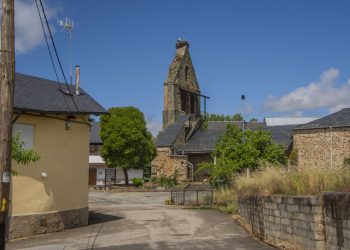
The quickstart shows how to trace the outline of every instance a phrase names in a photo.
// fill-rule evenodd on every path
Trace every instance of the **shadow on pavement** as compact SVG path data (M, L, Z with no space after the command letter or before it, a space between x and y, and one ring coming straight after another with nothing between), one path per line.
M89 215L89 223L87 224L91 225L95 224L104 223L112 221L114 221L119 220L124 218L112 215L95 212L91 212L90 210Z

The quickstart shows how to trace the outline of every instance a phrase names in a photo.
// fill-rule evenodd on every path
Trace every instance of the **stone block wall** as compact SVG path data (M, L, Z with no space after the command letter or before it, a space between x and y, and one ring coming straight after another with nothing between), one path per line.
M253 235L261 240L264 240L265 235L264 231L263 210L263 197L255 196L251 196L247 197L239 197L239 208L240 214L244 219L246 223L250 225L249 229Z
M157 155L151 164L152 170L152 177L168 176L168 177L173 175L176 169L178 172L178 180L186 180L188 177L188 165L186 161L189 157L185 155L174 155L173 152L172 148L168 147L158 147L157 150Z
M10 226L9 237L10 239L21 238L30 236L43 234L60 231L66 229L84 226L88 225L88 208L77 209L71 210L54 212L39 214L28 215L18 216L12 216L10 219Z
M248 225L253 235L262 240L278 245L286 243L294 249L318 249L341 250L350 249L350 192L326 192L321 197L315 196L283 196L279 195L273 196L260 196L239 197L239 211L240 215Z
M253 197L239 198L239 208L240 214L249 226L251 231L254 235L262 240L278 245L282 243L292 245L298 249L325 249L325 241L323 217L323 212L321 208L321 202L319 198L314 196L310 197L271 196L257 197Z
M303 130L295 130L293 137L293 149L297 150L298 156L298 166L301 167L315 166L316 167L327 168L334 167L332 168L342 167L345 158L350 157L350 128L327 128L323 129Z
M333 250L344 249L350 249L350 193L329 192L323 194L324 213L325 223L326 243L327 249Z

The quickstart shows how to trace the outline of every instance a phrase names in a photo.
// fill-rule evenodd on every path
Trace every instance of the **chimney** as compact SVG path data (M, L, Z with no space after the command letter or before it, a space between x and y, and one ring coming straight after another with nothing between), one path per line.
M79 91L80 85L80 66L78 65L75 66L76 70L76 88L75 93L77 96L80 95L80 89Z

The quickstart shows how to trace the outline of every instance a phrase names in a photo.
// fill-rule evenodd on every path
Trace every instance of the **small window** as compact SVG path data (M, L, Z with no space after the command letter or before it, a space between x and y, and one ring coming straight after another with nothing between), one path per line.
M189 80L188 79L188 71L189 69L187 65L185 68L185 81Z
M34 125L28 124L24 124L14 123L12 131L13 135L18 134L23 142L24 142L24 148L27 149L31 149L33 148L34 132Z

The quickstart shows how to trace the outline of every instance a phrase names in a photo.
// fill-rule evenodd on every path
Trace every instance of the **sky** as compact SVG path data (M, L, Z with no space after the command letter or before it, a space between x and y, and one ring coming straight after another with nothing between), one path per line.
M162 126L163 94L163 83L167 75L168 68L175 54L175 43L178 38L186 39L190 44L190 52L202 94L210 96L207 106L208 113L232 114L241 112L246 120L253 118L309 116L320 117L350 106L350 1L344 0L219 0L106 0L102 1L84 0L43 0L53 34L67 77L69 76L69 55L68 36L57 24L57 19L71 18L74 22L72 37L72 65L81 65L81 87L106 108L114 106L134 106L139 108L144 114L151 132L155 135ZM55 80L55 75L43 37L40 22L34 0L15 0L16 52L16 71L23 73ZM247 97L244 102L240 98L243 93Z

